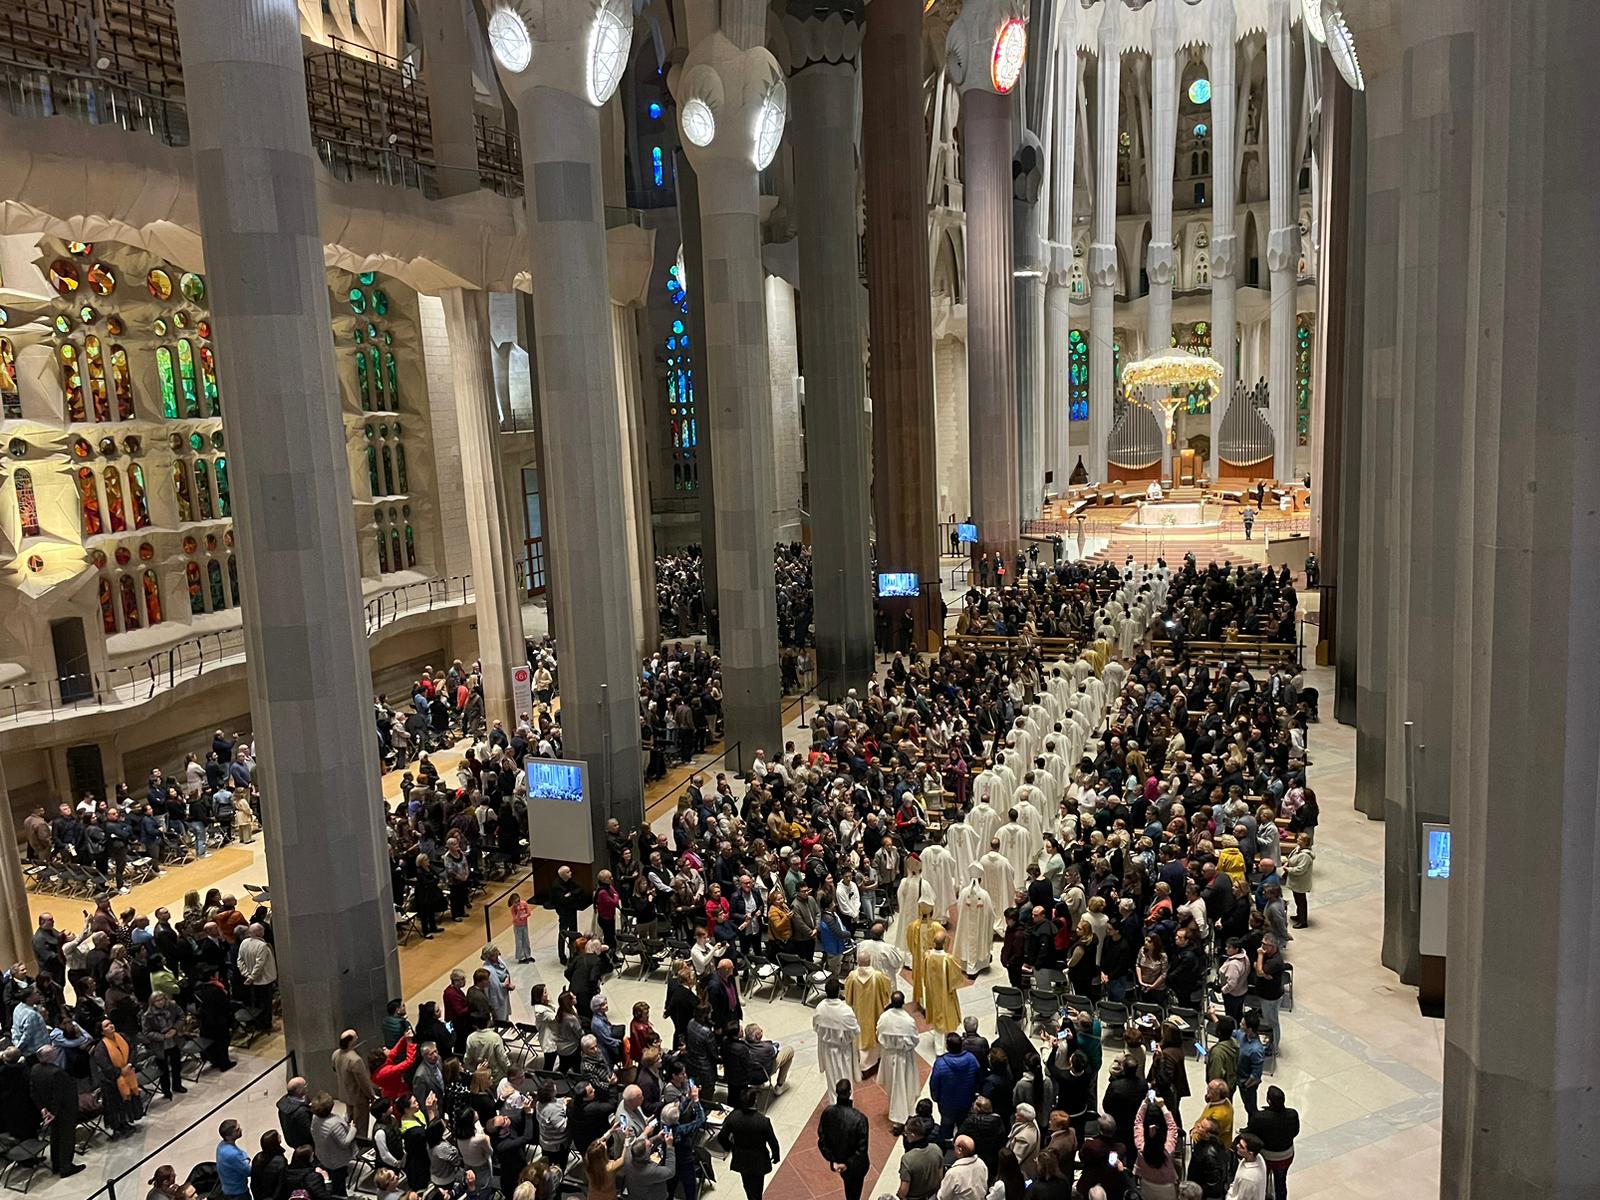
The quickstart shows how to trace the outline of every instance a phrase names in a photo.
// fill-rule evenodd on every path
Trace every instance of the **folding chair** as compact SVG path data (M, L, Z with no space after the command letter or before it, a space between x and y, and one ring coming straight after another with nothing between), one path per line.
M1028 1002L1035 1028L1045 1028L1059 1012L1060 1003L1056 993L1045 989L1033 988L1028 995Z
M5 1165L0 1170L0 1186L27 1194L37 1173L45 1168L46 1143L38 1139L27 1139L15 1142L4 1150ZM12 1183L15 1174L24 1174L22 1186L18 1188Z
M1016 1020L1021 1020L1026 1014L1026 998L1020 989L1008 986L994 986L992 990L997 1011Z
M1096 1005L1095 1012L1102 1025L1102 1042L1115 1041L1120 1044L1124 1041L1123 1031L1129 1017L1129 1010L1125 1004L1109 1001L1101 1001Z

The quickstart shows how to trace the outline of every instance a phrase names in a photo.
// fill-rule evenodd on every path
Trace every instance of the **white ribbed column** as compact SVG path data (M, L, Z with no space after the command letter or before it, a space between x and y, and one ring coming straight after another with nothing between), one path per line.
M1213 4L1209 69L1212 91L1211 107L1213 159L1213 224L1211 236L1210 275L1212 298L1212 355L1222 366L1222 378L1209 415L1211 453L1207 468L1213 481L1219 477L1221 424L1238 380L1235 353L1236 297L1238 261L1237 238L1234 229L1238 165L1235 146L1236 103L1235 92L1236 58L1236 20L1232 3Z
M1174 274L1173 229L1173 198L1178 88L1176 53L1177 24L1175 7L1178 0L1154 0L1156 9L1153 30L1151 61L1152 67L1151 114L1152 125L1150 175L1151 193L1151 236L1146 265L1150 288L1147 304L1147 341L1151 353L1159 353L1170 344ZM1172 449L1169 444L1165 455L1170 460Z
M1089 270L1091 287L1090 388L1088 432L1091 447L1086 469L1092 483L1103 484L1107 478L1107 450L1112 421L1114 306L1117 283L1117 259L1115 242L1121 57L1120 3L1106 3L1098 33L1097 108L1095 153L1096 183Z
M1267 43L1267 87L1264 107L1268 142L1269 197L1269 227L1267 256L1271 287L1268 376L1274 443L1274 473L1281 481L1293 478L1298 439L1294 361L1295 346L1297 265L1299 256L1299 231L1295 208L1297 165L1291 160L1295 141L1294 119L1298 109L1293 93L1291 25L1295 0L1269 0Z
M502 721L509 732L520 715L512 710L511 667L527 663L521 609L508 531L495 396L487 292L448 288L440 293L450 350L469 542L471 548L479 656L482 665L486 718Z
M1048 201L1048 269L1045 311L1045 358L1044 470L1053 474L1052 490L1064 492L1074 464L1070 453L1070 271L1072 266L1077 107L1082 68L1076 45L1076 5L1066 5L1061 15L1062 26L1059 34L1051 100L1049 169L1045 180Z
M315 1090L333 1084L327 1051L347 1025L373 1037L400 986L390 874L371 715L371 669L361 612L356 538L317 202L318 165L309 132L300 31L295 7L280 0L179 0L177 7L199 219L222 387L229 400L223 421L233 461L232 499L239 556L247 678L265 821L265 837L286 1039Z

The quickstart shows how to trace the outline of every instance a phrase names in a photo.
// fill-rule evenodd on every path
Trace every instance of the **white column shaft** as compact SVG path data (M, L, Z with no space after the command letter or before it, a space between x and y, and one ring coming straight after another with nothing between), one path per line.
M1274 471L1278 478L1286 480L1294 476L1298 437L1294 362L1299 234L1295 208L1297 164L1292 161L1297 106L1292 91L1292 57L1291 24L1293 0L1270 0L1267 40L1268 76L1265 116L1268 145L1269 196L1269 229L1267 255L1271 286L1268 379L1275 446Z
M1120 4L1107 5L1099 32L1097 93L1096 182L1093 220L1093 238L1090 250L1091 306L1089 435L1090 447L1087 469L1091 483L1104 483L1107 478L1107 451L1113 411L1113 314L1118 275L1115 243L1121 58Z

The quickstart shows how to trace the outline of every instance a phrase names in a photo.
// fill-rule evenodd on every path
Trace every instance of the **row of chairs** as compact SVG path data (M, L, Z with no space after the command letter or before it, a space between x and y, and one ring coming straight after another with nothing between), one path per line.
M786 998L798 994L803 1004L814 1005L823 999L827 982L834 974L813 959L809 960L780 952L773 960L763 960L752 965L750 972L752 979L750 995L752 999L765 992L770 999ZM640 980L675 968L676 963L690 959L690 946L685 940L673 938L651 939L619 931L616 953L618 975L634 970ZM856 951L853 943L842 956L839 971L841 977L854 968Z

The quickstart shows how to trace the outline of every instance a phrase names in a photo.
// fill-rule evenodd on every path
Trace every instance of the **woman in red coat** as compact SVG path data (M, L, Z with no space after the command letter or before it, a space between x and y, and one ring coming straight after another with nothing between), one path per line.
M412 1043L409 1032L404 1034L391 1050L384 1056L383 1064L372 1076L374 1084L382 1096L393 1101L410 1093L409 1074L414 1067L417 1059L417 1046Z

